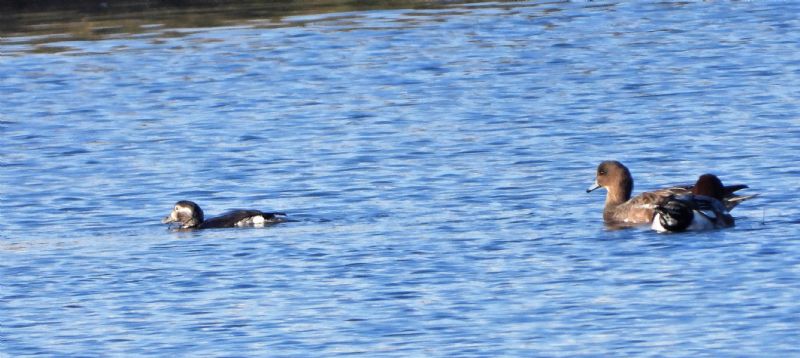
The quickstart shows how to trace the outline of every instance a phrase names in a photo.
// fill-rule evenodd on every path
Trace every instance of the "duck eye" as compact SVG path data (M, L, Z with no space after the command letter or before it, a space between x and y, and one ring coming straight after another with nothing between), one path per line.
M179 207L177 206L175 206L174 211L178 211L179 209Z
M598 175L606 175L606 171L604 170L599 170L598 173Z

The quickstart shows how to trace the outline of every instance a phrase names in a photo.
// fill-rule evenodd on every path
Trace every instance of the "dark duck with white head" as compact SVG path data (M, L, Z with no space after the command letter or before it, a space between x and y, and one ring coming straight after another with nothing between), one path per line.
M205 220L203 211L195 202L182 200L176 203L171 213L160 221L165 224L178 223L181 229L200 229L221 228L244 227L261 227L287 221L286 214L281 212L264 212L256 210L232 210L222 215Z

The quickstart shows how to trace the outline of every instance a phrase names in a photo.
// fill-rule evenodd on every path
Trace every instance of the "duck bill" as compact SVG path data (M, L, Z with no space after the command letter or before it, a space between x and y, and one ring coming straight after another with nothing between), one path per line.
M178 221L174 218L172 214L163 218L161 221L162 224L167 224Z
M591 192L600 188L602 187L598 184L596 180L595 180L594 184L588 188L586 190L587 193Z

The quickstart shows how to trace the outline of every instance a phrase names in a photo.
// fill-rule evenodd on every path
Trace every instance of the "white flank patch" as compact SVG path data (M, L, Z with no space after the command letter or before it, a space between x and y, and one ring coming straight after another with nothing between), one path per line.
M259 227L263 227L265 223L265 221L264 217L259 215L251 218L252 220L252 224L255 226Z
M656 213L652 222L651 227L654 230L661 233L668 232L668 230L663 227L661 223L661 215L660 213Z
M687 229L687 231L700 231L711 230L716 228L715 223L705 216L699 213L698 211L694 210L693 213L693 219L691 225Z
M258 215L260 216L255 216L246 218L239 221L235 224L235 226L240 227L246 227L250 226L261 227L265 226L266 221L263 216Z

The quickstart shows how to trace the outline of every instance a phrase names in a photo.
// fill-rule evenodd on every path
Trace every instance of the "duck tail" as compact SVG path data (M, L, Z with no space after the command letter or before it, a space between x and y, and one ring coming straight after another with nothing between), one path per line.
M724 198L723 203L728 211L731 210L742 202L756 197L759 195L757 194L750 195L729 195Z
M724 194L727 196L731 195L735 192L739 190L749 188L749 186L748 185L740 184L736 184L738 185L733 185L725 186L724 189Z

